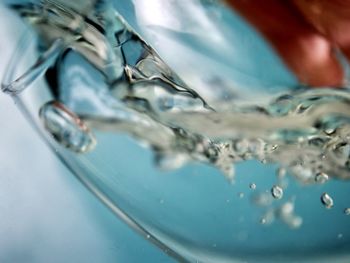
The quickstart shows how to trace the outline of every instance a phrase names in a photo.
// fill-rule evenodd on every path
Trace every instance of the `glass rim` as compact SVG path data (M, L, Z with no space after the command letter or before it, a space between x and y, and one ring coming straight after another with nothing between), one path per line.
M6 93L14 95L21 93L24 90L32 83L46 72L47 69L52 66L56 59L61 53L64 49L65 45L63 39L57 39L43 52L38 54L37 58L27 69L16 76L16 72L18 69L18 65L24 58L28 48L30 44L38 39L30 32L32 31L28 31L24 33L23 32L10 58L9 62L5 71L3 79L1 83L1 90Z

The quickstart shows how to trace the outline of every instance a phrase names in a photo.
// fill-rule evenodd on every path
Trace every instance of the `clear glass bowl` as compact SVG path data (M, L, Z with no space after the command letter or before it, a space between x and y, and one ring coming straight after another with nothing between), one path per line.
M72 3L44 1L32 4L23 1L13 8L31 25L18 45L2 84L3 90L11 95L28 119L78 179L115 213L141 234L177 260L183 262L345 262L350 259L350 219L345 209L350 206L349 181L334 178L330 158L325 160L328 175L307 173L316 172L296 164L286 171L277 157L285 152L288 160L295 161L306 146L285 142L289 140L300 143L305 138L309 141L315 137L314 126L299 130L298 135L293 134L280 145L297 145L297 150L283 151L270 159L259 158L256 147L270 148L271 153L278 147L257 139L272 132L268 129L288 131L289 114L280 114L280 122L275 128L274 118L265 120L263 115L250 115L263 110L259 107L273 101L286 102L285 97L275 100L279 95L294 94L297 100L299 92L311 101L316 95L346 97L347 91L321 90L308 93L285 67L273 50L246 22L221 2L213 1L116 1L94 6L97 10L95 16L89 17L93 1L79 1ZM216 115L209 115L214 111L219 114L230 113L227 119L237 124L229 132L236 132L234 145L244 151L236 165L234 181L232 169L217 161L210 163L215 154L225 154L225 144L216 139L228 137L223 125L213 126ZM125 75L130 77L127 83L156 79L150 86L134 86L133 93L125 87ZM334 165L334 170L343 179L347 177L347 171ZM124 47L124 60L128 62L120 65L120 46ZM171 152L174 132L176 145L182 152ZM134 93L144 99L135 103ZM140 65L140 57L151 64ZM240 108L229 113L228 106ZM290 109L288 103L279 106ZM186 124L188 130L178 128ZM201 132L206 136L196 137ZM205 139L213 135L213 140Z

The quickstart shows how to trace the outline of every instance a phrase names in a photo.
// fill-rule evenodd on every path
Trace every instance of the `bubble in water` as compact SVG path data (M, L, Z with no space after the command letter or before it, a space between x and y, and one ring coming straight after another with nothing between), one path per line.
M337 236L338 239L341 239L343 236L342 232L341 234L340 232Z
M151 236L149 234L145 237L148 239L150 239Z
M177 169L183 166L188 162L188 158L186 155L182 154L158 154L155 159L155 162L158 168L165 171L169 171Z
M321 196L321 201L324 206L328 209L332 208L334 204L333 200L330 195L327 194L329 193L323 193Z
M256 188L256 184L254 183L250 183L249 188L253 190L257 189Z
M281 167L277 169L276 173L277 177L281 179L281 178L285 177L286 173L286 169L282 167Z
M243 192L239 192L241 193L238 193L238 197L242 199L244 197L244 193Z
M261 139L254 139L250 141L249 144L248 148L249 152L258 158L262 156L264 156L265 144L265 142Z
M42 121L45 128L53 137L59 144L72 151L79 153L85 153L92 150L96 145L96 141L93 135L83 121L74 113L69 110L66 106L61 103L57 101L52 101L45 104L40 108L39 115Z
M286 222L290 227L295 229L299 228L302 224L303 223L303 219L299 216L294 216L287 222Z
M310 183L308 182L314 181L314 174L311 168L307 166L305 166L301 163L298 163L290 167L289 168L292 174L300 181L306 183Z
M271 153L278 149L278 145L276 144L266 144L265 147L265 152L267 153Z
M323 184L328 181L329 177L327 174L320 172L321 173L317 173L315 177L315 181L318 183Z
M303 221L302 217L299 216L294 213L294 205L293 203L289 201L282 205L277 211L279 217L282 221L283 222L291 228L294 229L300 228L303 222Z
M273 223L275 219L275 214L273 209L271 209L267 211L266 212L260 219L260 224L267 225L269 225Z
M344 210L344 214L346 215L350 215L350 207L345 209Z
M241 139L243 140L238 140L235 142L234 143L234 147L235 151L239 154L242 154L247 152L249 148L249 141L245 139Z
M294 211L294 203L292 202L287 202L283 204L279 209L279 213L284 216L287 215L289 215L293 213Z
M257 194L253 196L253 200L252 200L255 205L263 207L269 206L272 203L273 199L269 193L257 193Z
M260 224L266 224L267 222L266 217L265 219L264 217L260 219Z
M336 130L332 128L328 128L323 131L328 135L330 135L334 133L335 131Z
M277 199L281 199L283 196L283 190L280 186L276 185L274 185L271 189L271 193L274 198Z

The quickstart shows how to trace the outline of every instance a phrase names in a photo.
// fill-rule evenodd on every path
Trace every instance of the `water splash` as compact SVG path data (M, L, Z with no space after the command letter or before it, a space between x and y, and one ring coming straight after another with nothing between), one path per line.
M72 53L79 54L100 73L107 88L104 92L97 89L89 99L98 102L105 107L92 113L83 107L68 109L69 101L62 95L67 91L65 85L49 85L55 100L42 106L39 114L46 129L60 145L74 152L83 153L93 150L97 142L90 130L126 133L153 151L155 165L162 170L178 169L189 163L198 162L213 166L220 170L227 179L233 182L235 175L235 164L252 160L257 160L264 164L278 164L280 168L275 172L279 180L289 174L303 184L316 184L325 183L334 178L350 179L350 93L347 89L339 90L328 89L316 90L301 89L277 96L272 95L267 102L250 104L236 99L209 104L210 98L199 92L199 88L184 82L161 58L156 51L149 45L116 13L111 14L105 9L93 9L92 13L83 15L75 11L58 6L50 1L42 1L46 4L39 6L15 6L16 10L25 18L30 21L41 37L40 48L48 51L59 38L60 50L54 57L58 61L52 69L54 76L60 76L64 60ZM292 227L298 228L303 220L294 214L289 203L265 217L266 224L276 217ZM267 206L271 204L271 195L277 199L282 199L284 186L280 181L272 189L268 197L261 195L254 200L258 205ZM320 199L327 208L333 207L333 199L327 193ZM28 81L33 81L35 74L31 75ZM240 193L241 198L245 195Z

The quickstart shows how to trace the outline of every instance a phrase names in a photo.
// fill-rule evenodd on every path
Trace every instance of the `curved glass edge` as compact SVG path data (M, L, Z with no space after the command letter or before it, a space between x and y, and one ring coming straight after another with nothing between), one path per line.
M33 64L23 73L19 77L15 78L16 72L18 69L19 61L21 61L27 50L28 43L36 40L36 38L31 34L27 32L21 38L11 57L10 61L1 84L2 91L10 95L13 99L21 112L34 129L50 148L53 152L65 165L82 184L91 192L108 208L118 217L135 231L149 241L155 245L165 253L179 262L191 262L191 260L187 259L174 250L169 247L151 233L141 224L131 217L114 203L97 187L87 179L71 161L58 151L54 143L50 137L46 135L37 122L31 115L29 110L20 97L20 93L32 84L37 79L45 73L47 69L51 67L59 56L64 50L65 46L61 38L54 41L50 47L40 55L34 64Z

